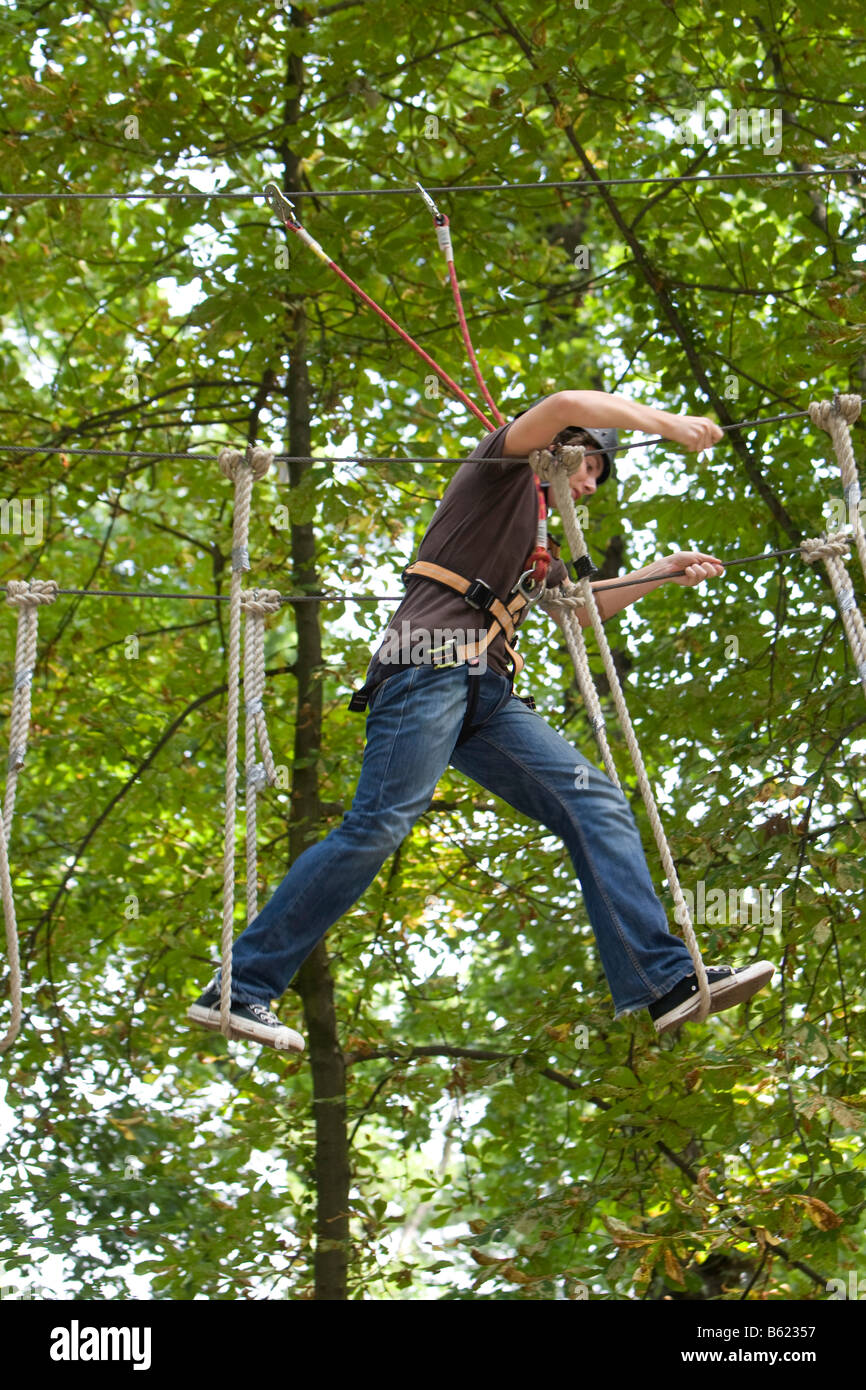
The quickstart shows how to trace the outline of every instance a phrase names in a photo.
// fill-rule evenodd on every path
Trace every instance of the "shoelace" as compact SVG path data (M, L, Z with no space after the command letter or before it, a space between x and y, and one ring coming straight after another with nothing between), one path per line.
M261 1022L269 1026L281 1026L278 1019L266 1006L259 1004L250 1004L248 1007Z

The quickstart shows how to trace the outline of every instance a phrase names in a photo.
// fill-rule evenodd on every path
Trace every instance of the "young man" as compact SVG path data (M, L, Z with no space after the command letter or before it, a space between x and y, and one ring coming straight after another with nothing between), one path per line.
M704 417L677 416L598 391L562 391L544 398L483 439L450 482L419 549L419 560L440 577L415 572L369 667L364 688L352 699L356 709L368 705L366 749L353 803L340 825L300 856L265 907L234 943L231 1024L234 1033L284 1050L302 1051L304 1040L269 1011L325 932L353 906L429 804L438 781L449 764L561 837L570 852L618 1017L646 1006L660 1034L698 1012L697 982L685 943L670 932L662 905L654 892L633 814L621 790L513 693L506 634L495 621L495 599L506 602L526 568L534 543L539 503L528 454L575 436L600 452L588 455L569 479L573 498L589 498L611 473L619 428L651 431L699 452L721 439L720 427ZM603 619L667 581L690 586L725 572L714 556L679 551L634 572L631 578L649 581L604 592L616 579L592 584ZM775 967L764 960L735 970L728 966L707 968L713 1013L748 999L770 979ZM219 974L190 1009L188 1019L211 1029L219 1027ZM556 560L546 582L554 586L567 576ZM441 579L443 572L462 579L464 592Z

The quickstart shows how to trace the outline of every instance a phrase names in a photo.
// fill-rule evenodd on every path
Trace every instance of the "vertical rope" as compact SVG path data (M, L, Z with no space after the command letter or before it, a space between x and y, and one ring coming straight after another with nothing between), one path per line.
M223 869L223 912L221 944L220 1028L226 1038L231 1036L230 1020L235 873L235 830L237 787L237 753L242 585L242 573L250 568L248 542L251 499L253 482L265 474L273 458L270 451L258 447L248 449L246 458L237 449L222 449L218 458L220 471L235 484L228 654L228 680L225 811Z
M597 692L590 672L582 626L577 619L575 608L584 606L584 599L578 595L578 586L569 582L547 592L539 601L540 606L551 613L562 629L568 650L573 663L579 689L587 710L591 726L595 735L608 777L618 789L622 789L606 735L605 722Z
M257 916L257 792L268 785L275 785L277 777L266 726L263 701L265 677L264 636L266 615L280 611L282 601L279 591L253 589L242 594L242 607L246 614L244 641L244 684L246 723L246 879L247 925ZM262 762L256 762L256 735L263 755Z
M820 560L824 561L851 648L863 690L866 695L866 625L858 607L848 571L842 557L848 554L851 542L848 536L840 532L827 536L804 540L799 550L806 563L814 564Z
M21 978L16 916L7 849L7 830L2 811L0 814L0 891L2 895L9 974L9 989L11 1004L11 1016L7 1031L0 1041L0 1053L4 1052L14 1041L20 1029L22 1010Z
M676 919L683 929L683 936L694 965L699 994L699 1008L694 1021L703 1021L709 1014L710 1000L706 971L652 791L589 579L585 577L578 582L598 643L613 699L629 750L676 909ZM568 475L578 469L585 453L582 446L560 445L553 454L546 450L533 451L529 458L530 464L539 477L550 481L574 561L589 556L568 483Z
M2 897L9 971L11 1017L7 1031L0 1041L0 1053L4 1052L18 1036L22 1015L21 978L16 916L8 854L14 810L18 775L25 762L31 715L31 686L36 663L38 632L38 610L40 605L55 602L59 585L53 580L11 581L7 583L6 601L10 606L18 608L18 621L13 699L10 717L10 746L4 806L0 816L0 893Z
M808 407L810 416L814 425L825 430L831 437L839 463L843 486L843 495L864 577L866 580L866 543L860 511L861 492L857 468L849 426L859 417L861 408L861 397L857 395L841 395L837 393L832 401L812 402Z

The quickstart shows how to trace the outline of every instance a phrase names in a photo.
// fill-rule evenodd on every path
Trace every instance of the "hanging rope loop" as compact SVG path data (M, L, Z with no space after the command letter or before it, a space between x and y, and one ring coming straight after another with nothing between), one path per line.
M825 565L863 689L866 694L866 624L859 608L844 558L850 551L853 538L840 532L804 540L800 548L803 561L813 564L823 561Z
M237 749L241 655L241 614L246 611L244 678L246 711L247 922L255 912L256 882L255 817L255 795L261 781L260 766L268 780L276 782L276 773L267 736L262 698L264 683L264 616L279 609L281 601L278 591L253 589L247 596L242 589L243 572L250 569L248 542L253 483L265 476L273 461L273 452L261 446L249 446L245 454L229 446L221 450L217 459L221 471L234 485L234 507L228 650L228 679L225 812L223 866L223 915L221 936L220 1025L223 1036L231 1037L230 1021L235 882L235 829L237 790ZM255 740L257 733L262 749L264 765L255 763Z
M831 401L810 402L808 412L813 424L830 434L840 470L844 499L852 534L864 577L866 580L866 541L860 509L861 491L850 427L860 416L862 402L859 395L837 393Z
M4 1052L18 1036L22 1015L21 976L15 907L8 854L14 811L18 774L24 765L28 742L31 716L31 689L37 656L39 608L56 600L59 586L55 580L8 580L6 602L19 611L15 661L15 673L9 737L8 773L3 810L0 814L0 893L2 897L9 972L11 1016L7 1032L0 1041L0 1053Z
M840 469L843 491L851 533L838 532L802 541L800 552L806 563L824 562L826 567L863 689L866 694L866 624L859 609L844 559L852 544L856 549L863 574L866 580L866 536L860 511L861 489L849 426L860 417L861 397L853 394L841 394L837 392L832 400L809 403L809 415L814 425L825 430L831 437Z
M569 475L579 469L585 450L579 445L558 445L552 450L532 451L528 461L538 477L550 483L572 555L582 574L576 586L583 597L600 650L610 690L634 767L676 909L676 920L681 925L685 942L693 963L699 992L699 1006L695 1021L703 1021L710 1012L710 996L706 972L692 924L631 721L618 675L589 578L591 564L569 484ZM601 747L606 769L615 785L619 783L604 733L604 721L586 657L581 628L574 612L564 612L562 625L581 691Z

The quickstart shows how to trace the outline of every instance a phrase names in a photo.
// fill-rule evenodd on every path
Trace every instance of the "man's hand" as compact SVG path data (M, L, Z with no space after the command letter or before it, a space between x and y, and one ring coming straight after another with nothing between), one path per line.
M723 437L723 431L715 422L706 417L677 416L666 412L659 412L661 419L659 428L664 437L684 445L687 450L697 452L709 448Z
M657 576L660 580L669 579L682 586L693 586L710 577L719 576L724 573L724 566L714 557L697 552L677 552L655 563L653 569L657 568ZM685 570L684 574L674 576L672 571Z
M635 602L665 582L671 581L683 586L695 586L705 579L725 573L723 564L714 557L698 552L680 551L656 561L628 575L627 580L619 579L593 581L592 588L603 621ZM590 620L586 607L576 609L576 616L581 626L586 626ZM626 581L634 581L633 586Z

